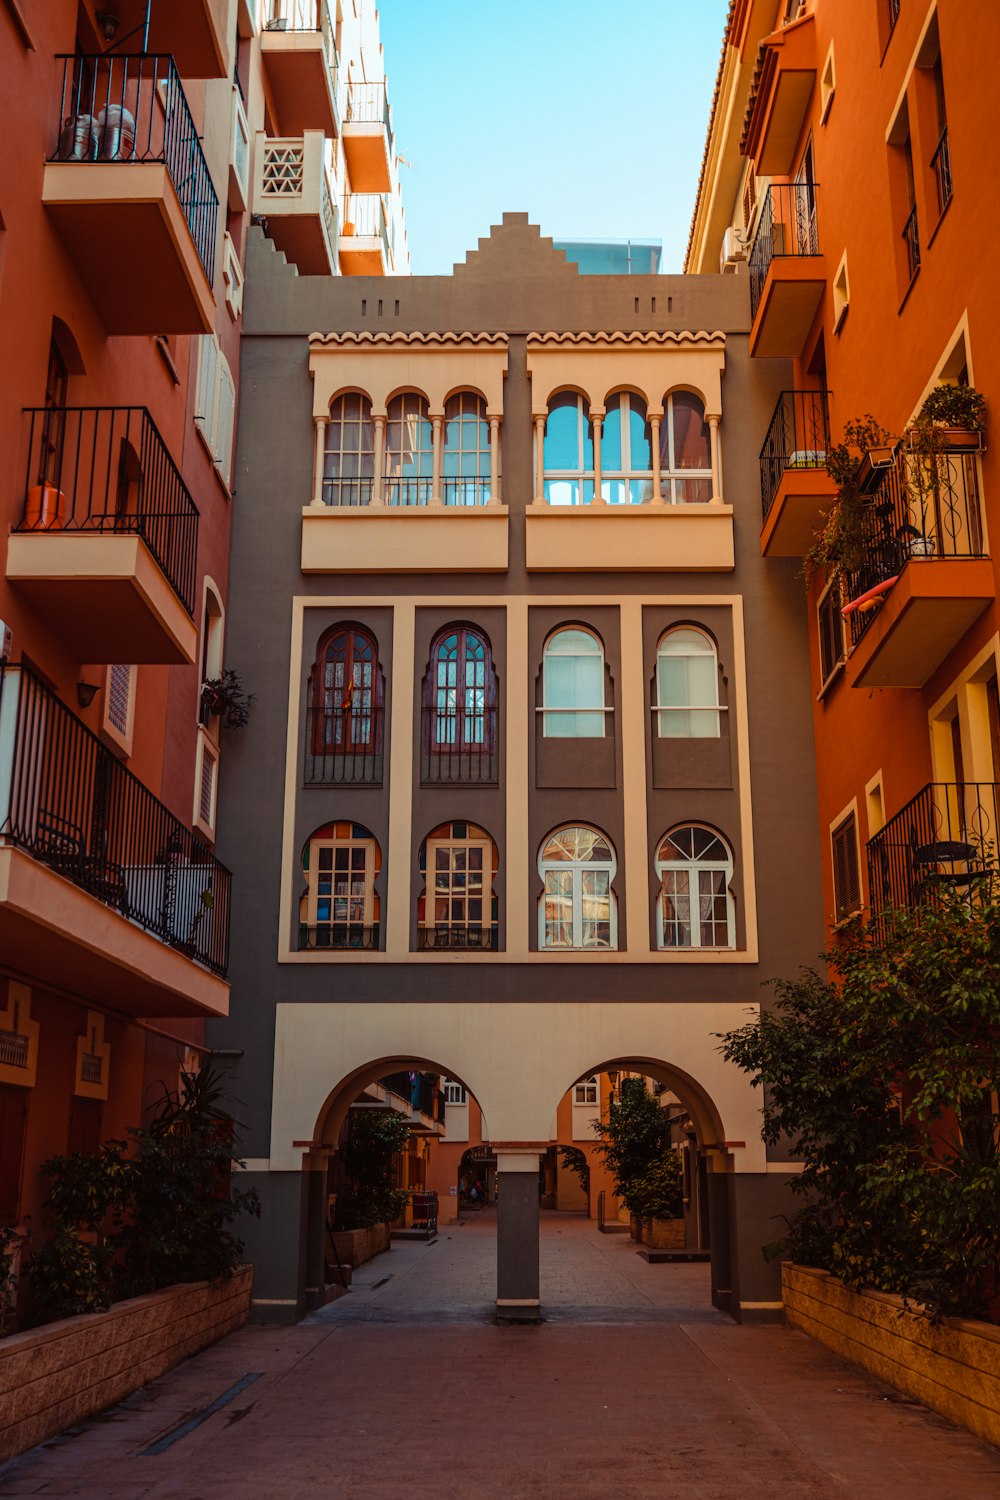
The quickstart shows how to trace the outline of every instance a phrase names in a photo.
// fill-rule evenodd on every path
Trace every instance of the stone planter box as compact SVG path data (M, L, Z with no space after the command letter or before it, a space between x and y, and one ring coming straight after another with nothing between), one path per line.
M642 1242L650 1248L661 1249L684 1249L686 1244L685 1223L683 1218L666 1220L652 1219L643 1221L642 1232Z
M65 1428L120 1400L248 1321L253 1268L244 1265L226 1282L181 1284L113 1305L107 1312L81 1315L10 1336L0 1344L0 1462L15 1456Z
M949 1318L936 1325L905 1310L900 1297L881 1293L851 1291L825 1271L786 1263L782 1268L782 1289L786 1321L838 1354L989 1442L1000 1445L1000 1327L976 1321Z
M357 1268L389 1248L391 1235L388 1224L380 1224L371 1228L334 1232L333 1239L335 1253L339 1263Z

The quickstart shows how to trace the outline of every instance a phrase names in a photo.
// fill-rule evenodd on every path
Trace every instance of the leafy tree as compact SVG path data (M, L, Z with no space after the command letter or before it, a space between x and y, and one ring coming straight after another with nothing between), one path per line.
M643 1176L633 1186L631 1200L634 1205L633 1211L642 1219L668 1220L683 1217L683 1166L680 1154L676 1149L670 1149L650 1165Z
M403 1150L412 1131L402 1115L378 1110L359 1110L350 1113L346 1138L339 1151L347 1182L346 1191L339 1195L336 1207L336 1228L343 1230L369 1227L381 1223L390 1223L400 1216L407 1200L407 1193L395 1186L394 1158Z
M770 1144L789 1137L804 1170L790 1184L804 1202L788 1223L788 1235L767 1250L827 1268L847 1284L901 1294L936 1315L987 1317L996 1313L1000 1288L1000 1171L997 1090L1000 1085L1000 907L945 896L933 907L883 913L878 924L851 923L830 962L837 972L829 981L808 970L793 982L776 982L776 1009L724 1037L722 1052L763 1087L764 1139Z
M825 570L828 581L842 579L845 572L855 571L863 561L865 546L865 527L872 501L858 489L857 474L862 458L870 449L895 446L897 439L870 414L846 422L841 443L829 446L825 463L826 471L838 486L837 498L825 512L804 559L804 573L807 585L818 572Z
M567 1145L559 1145L558 1150L563 1166L575 1174L585 1197L589 1198L590 1178L590 1168L586 1154L579 1148Z
M642 1078L624 1078L616 1095L611 1095L607 1121L595 1120L594 1127L599 1139L597 1149L613 1178L615 1192L631 1214L642 1215L643 1184L651 1167L671 1149L671 1128L668 1114L648 1091Z

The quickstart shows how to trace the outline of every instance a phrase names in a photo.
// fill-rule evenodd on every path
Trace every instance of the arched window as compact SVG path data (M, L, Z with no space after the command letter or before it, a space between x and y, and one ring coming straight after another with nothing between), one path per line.
M300 903L299 949L366 949L379 947L380 903L374 889L376 877L381 867L381 852L375 838L366 827L349 821L325 824L315 831L304 847L302 861L307 886Z
M371 401L365 396L353 392L337 398L331 405L329 421L326 428L323 483L322 492L324 503L333 506L365 506L371 503L374 474L374 431L371 413Z
M406 392L390 400L387 409L385 472L385 500L389 506L423 506L431 502L433 479L433 439L427 399L417 392Z
M539 944L544 950L589 949L613 949L617 947L617 918L615 897L611 887L616 868L615 856L607 839L597 830L582 825L559 829L545 842L539 857L539 871L544 887L539 908Z
M664 949L687 948L732 948L736 944L733 902L729 887L733 873L733 855L724 840L711 829L698 825L686 825L676 829L662 840L656 853L655 866L660 885L657 907L658 947Z
M711 499L712 483L710 439L702 402L692 392L674 391L665 399L660 444L661 487L664 499L671 504L707 503Z
M599 1101L599 1090L598 1079L596 1075L591 1075L575 1085L573 1103L579 1105L597 1105Z
M652 497L652 451L650 430L644 401L636 395L624 393L609 398L601 438L602 497L610 504L647 503Z
M488 637L481 631L469 626L455 625L447 627L434 638L424 686L423 780L438 782L488 783L496 780L497 713L497 684Z
M546 640L543 659L543 732L546 737L600 738L605 735L607 710L605 706L604 655L601 641L590 632L577 626L558 630Z
M337 625L321 638L312 680L311 722L309 737L312 755L330 759L323 769L327 774L312 775L313 780L361 780L374 778L351 774L359 758L379 754L382 747L382 674L379 667L376 641L369 632L355 625Z
M594 491L594 461L593 434L587 400L573 392L562 392L549 401L543 448L544 496L548 504L561 506L591 504Z
M418 903L418 941L420 949L496 950L498 945L498 912L492 883L499 864L498 848L488 833L476 825L464 822L450 822L435 828L419 850L419 866L426 883Z
M450 397L445 406L443 453L443 500L446 505L473 506L487 504L490 498L492 481L490 435L485 403L477 393L465 390Z
M657 650L656 673L656 721L658 738L714 738L720 735L719 677L716 649L711 639L702 631L689 627L679 627L669 631L661 638Z

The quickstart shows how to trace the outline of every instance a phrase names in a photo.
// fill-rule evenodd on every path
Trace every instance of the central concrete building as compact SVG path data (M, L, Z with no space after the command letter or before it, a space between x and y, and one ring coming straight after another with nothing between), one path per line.
M219 848L241 875L233 915L231 1016L219 1044L243 1051L234 1092L245 1101L248 1166L265 1208L250 1245L259 1315L293 1320L322 1286L326 1198L339 1134L351 1104L369 1083L405 1066L434 1070L467 1089L481 1107L500 1171L497 1308L502 1317L538 1317L538 1163L566 1089L604 1070L629 1069L661 1081L685 1106L692 1122L711 1253L713 1302L742 1319L778 1310L777 1272L760 1255L788 1201L789 1164L761 1144L759 1096L719 1054L719 1037L768 1003L763 982L814 960L823 938L803 586L795 563L763 564L756 538L759 438L788 374L781 360L750 366L748 286L738 277L583 276L521 215L508 215L450 276L398 279L301 277L252 230L246 292L228 654L257 699L250 726L228 747Z

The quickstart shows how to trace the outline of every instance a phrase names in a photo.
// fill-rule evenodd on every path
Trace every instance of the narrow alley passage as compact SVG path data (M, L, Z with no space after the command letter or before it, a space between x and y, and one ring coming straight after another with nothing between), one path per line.
M62 1496L101 1500L437 1500L440 1496L516 1500L605 1500L612 1495L697 1500L918 1500L993 1500L1000 1491L1000 1454L781 1326L739 1327L707 1306L706 1267L647 1266L624 1236L601 1237L589 1221L549 1213L542 1222L542 1294L549 1320L539 1327L501 1328L487 1321L495 1255L493 1215L487 1210L429 1243L401 1243L360 1271L352 1293L295 1328L245 1328L89 1423L0 1468L0 1497Z

